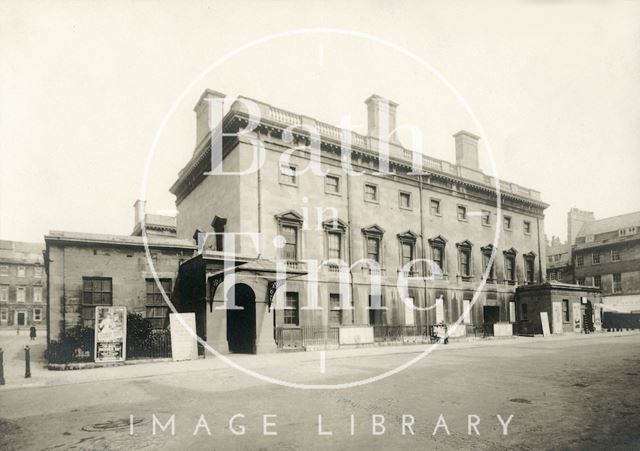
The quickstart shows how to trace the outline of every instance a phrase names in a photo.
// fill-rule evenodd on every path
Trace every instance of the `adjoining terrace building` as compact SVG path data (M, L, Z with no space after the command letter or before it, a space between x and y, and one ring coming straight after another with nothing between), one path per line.
M452 324L463 314L464 326L451 332L459 336L489 323L515 324L521 313L516 311L515 295L517 286L542 282L545 274L544 204L538 191L499 180L502 216L497 216L496 180L479 168L478 137L464 130L455 134L455 164L421 155L425 174L412 175L413 150L403 147L395 137L389 138L389 174L380 174L380 111L388 112L388 130L396 129L396 104L375 95L366 100L368 115L368 135L361 135L251 99L239 98L224 116L221 129L224 133L222 166L225 171L244 171L253 164L255 141L265 148L265 159L259 170L243 175L207 175L212 169L210 119L214 112L210 106L225 95L207 89L195 106L197 145L190 160L180 172L170 191L176 196L178 239L191 240L203 233L260 233L263 245L257 251L249 239L238 238L232 263L236 269L236 285L223 284L224 242L216 235L205 242L203 251L181 264L175 296L181 310L196 312L198 334L220 352L264 352L336 330L340 344L366 343L393 327L421 328L440 322ZM322 265L317 278L319 309L308 309L309 260L341 259L351 267L347 304L341 298L338 267ZM322 177L305 171L312 157L306 147L311 141L304 125L319 131L320 164L329 173ZM408 308L397 292L397 277L407 263L418 258L429 259L435 266L418 263L406 270L409 298L420 310ZM471 312L464 314L486 270L492 253L496 227L501 233L487 282ZM260 122L253 132L234 135L248 125L249 115L245 102L253 102L260 111ZM284 286L275 283L275 261L286 261L287 280ZM245 309L233 311L222 310L225 294L233 289L237 304ZM355 171L364 173L360 176L347 176L340 161L348 156ZM274 293L281 289L285 302L284 309L274 309ZM382 287L380 297L371 291L371 278L380 276ZM340 139L347 132L351 142L350 151L341 147ZM282 154L300 146L285 165ZM283 130L291 127L293 140L283 139ZM282 247L271 245L278 236ZM385 310L369 309L379 303ZM372 267L364 259L378 263Z
M572 248L576 282L581 285L596 286L602 290L605 311L628 313L634 312L640 314L640 211L586 222L576 234L575 242ZM635 326L640 328L640 322Z
M44 329L47 320L45 296L46 282L46 275L43 262L43 245L38 243L0 240L0 329L5 328L19 329L34 326L39 329Z

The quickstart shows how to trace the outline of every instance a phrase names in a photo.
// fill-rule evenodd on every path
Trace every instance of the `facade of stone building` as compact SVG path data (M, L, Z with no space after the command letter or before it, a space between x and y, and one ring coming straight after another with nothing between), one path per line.
M60 340L64 331L76 326L94 327L95 306L102 305L126 306L129 313L139 313L150 320L154 328L166 328L169 309L154 279L154 275L149 266L141 232L141 217L144 213L144 203L139 200L136 204L136 220L133 234L129 236L52 231L45 237L46 251L45 255L49 281L48 288L48 340ZM179 240L175 236L175 219L146 214L146 227L148 239L149 255L154 264L157 276L169 298L173 296L179 264L193 255L195 248L190 241Z
M572 255L572 248L570 244L562 243L559 238L554 236L551 241L546 250L547 266L547 280L571 284L575 283L574 270Z
M46 305L46 275L43 262L43 245L39 243L0 240L0 328L28 328L32 326L39 328L44 328L47 320Z
M586 222L576 234L575 242L572 249L575 268L575 276L577 284L597 286L602 289L603 303L608 310L625 313L633 312L640 312L640 212L635 212L622 215Z
M180 284L179 301L181 310L197 312L198 334L218 350L270 351L285 338L336 329L341 343L363 343L372 340L378 327L423 327L442 322L452 325L462 315L464 324L450 332L461 335L487 323L516 323L515 287L544 281L546 267L543 219L546 206L537 191L487 176L479 168L478 137L465 131L454 134L456 164L418 154L402 146L397 139L379 140L381 127L392 131L396 126L396 104L374 95L367 100L369 133L365 136L256 101L239 97L222 120L222 162L212 163L209 122L212 102L225 97L214 91L206 91L196 106L198 145L170 191L176 196L178 238L185 240L207 233L258 233L262 239L258 249L247 236L236 238L234 257L224 257L224 242L213 235L203 244L203 252L181 265L179 279L190 282ZM264 149L264 163L244 175L206 175L214 169L241 172L252 166L256 145ZM234 135L249 124L248 101L259 110L260 120L252 132ZM225 293L237 293L237 305L247 306L243 313L223 311ZM340 287L340 265L324 263L317 272L312 265L328 260L341 260L348 268L349 283ZM233 287L222 280L225 261L237 269ZM407 278L409 304L402 299L397 288L399 273ZM287 269L285 286L277 283L276 262L282 262ZM326 176L304 171L312 161L319 163ZM346 175L343 162L346 158L360 175ZM388 128L381 125L378 113L383 110L389 114ZM425 173L415 174L411 163L421 160ZM500 188L502 215L498 216L496 182ZM381 292L372 291L372 281L380 278ZM307 147L315 140L321 152L315 154ZM383 147L388 146L388 158L380 158ZM346 136L351 143L350 149L340 144ZM475 294L487 272L488 282ZM389 164L389 173L384 173L380 162ZM475 306L464 315L475 295ZM318 132L317 138L308 132L309 127ZM288 162L281 158L286 152L291 154ZM500 237L494 247L497 227ZM494 265L487 268L493 254Z

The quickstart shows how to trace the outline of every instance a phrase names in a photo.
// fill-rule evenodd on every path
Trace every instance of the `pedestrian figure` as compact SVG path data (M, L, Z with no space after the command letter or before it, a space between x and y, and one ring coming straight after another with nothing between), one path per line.
M35 340L36 336L36 328L35 326L31 326L30 329L30 338L31 340Z

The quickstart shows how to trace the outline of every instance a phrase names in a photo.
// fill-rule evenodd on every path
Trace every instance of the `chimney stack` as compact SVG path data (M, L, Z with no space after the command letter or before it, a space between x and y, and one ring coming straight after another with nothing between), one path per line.
M453 135L455 139L456 155L456 164L468 168L475 170L480 170L479 166L478 149L478 143L479 137L469 132L463 130Z
M583 225L589 222L595 221L595 217L594 212L581 210L577 208L571 208L567 215L568 222L567 229L567 244L571 245L575 244L575 240Z
M134 204L134 229L137 225L141 223L144 217L145 213L146 201L142 200L137 200Z
M378 138L383 141L398 145L401 145L396 133L391 136L388 135L396 128L396 112L398 104L394 102L373 93L365 102L367 106L368 128L368 136Z
M216 124L211 121L221 121L223 116L223 100L226 96L219 92L210 89L206 89L201 96L194 108L196 115L196 147L200 144L203 138L210 132L211 128Z

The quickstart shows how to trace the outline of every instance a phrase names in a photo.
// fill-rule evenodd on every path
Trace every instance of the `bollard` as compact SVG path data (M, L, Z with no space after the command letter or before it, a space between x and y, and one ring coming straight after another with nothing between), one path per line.
M2 348L0 348L0 385L5 385L4 373L3 362L3 352L4 352Z
M29 346L25 346L24 348L25 352L25 378L29 378L31 377L30 366L30 350Z

